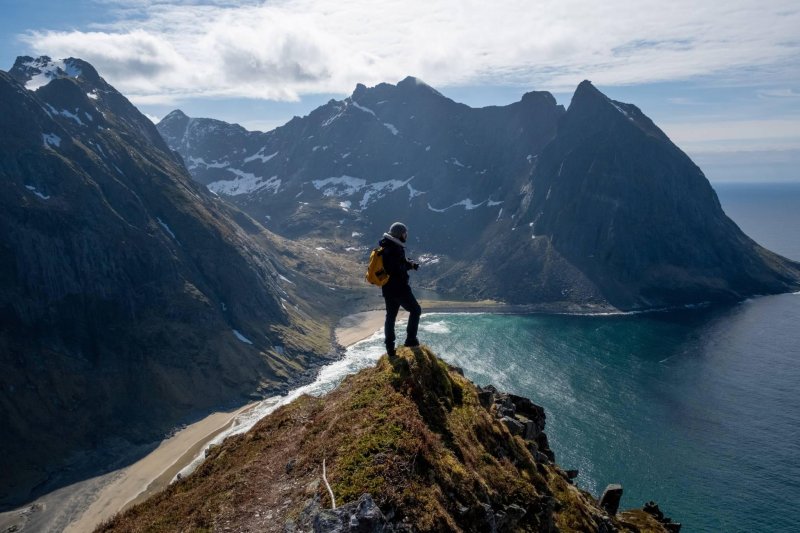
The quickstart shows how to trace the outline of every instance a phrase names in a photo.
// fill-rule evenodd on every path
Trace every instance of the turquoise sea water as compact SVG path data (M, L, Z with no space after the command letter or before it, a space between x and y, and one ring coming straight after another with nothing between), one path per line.
M547 432L559 465L580 470L577 483L597 496L609 482L624 486L623 507L636 507L655 499L670 517L685 524L683 531L788 532L800 529L800 293L750 299L736 306L639 315L591 317L542 315L512 316L485 314L428 314L422 318L420 338L446 360L463 368L471 380L530 397L547 410ZM756 241L786 256L800 260L800 185L760 186L716 186L725 211ZM357 353L381 352L380 337L353 347Z

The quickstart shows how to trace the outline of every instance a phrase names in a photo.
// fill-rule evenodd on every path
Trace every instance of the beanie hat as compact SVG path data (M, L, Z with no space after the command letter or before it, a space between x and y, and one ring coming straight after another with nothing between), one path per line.
M407 234L407 227L403 223L399 222L394 222L391 226L389 230L389 234L397 238L401 238L405 234Z

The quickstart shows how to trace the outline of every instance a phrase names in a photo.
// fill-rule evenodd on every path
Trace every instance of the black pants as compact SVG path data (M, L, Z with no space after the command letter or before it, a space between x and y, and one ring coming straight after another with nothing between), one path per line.
M395 339L395 323L400 307L408 311L410 315L407 327L406 339L406 343L411 344L418 344L417 336L418 328L421 312L421 308L413 294L410 287L406 287L396 293L388 293L384 295L386 306L385 333L385 342L388 349L394 347Z

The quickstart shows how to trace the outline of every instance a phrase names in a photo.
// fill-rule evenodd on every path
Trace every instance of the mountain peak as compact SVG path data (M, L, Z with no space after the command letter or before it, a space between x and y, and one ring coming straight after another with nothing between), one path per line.
M591 102L596 102L604 100L608 100L609 99L588 80L583 80L577 87L573 95L570 107L576 104L579 104Z
M175 109L162 118L160 122L165 124L174 121L181 121L185 120L189 118L183 111L179 109Z
M91 77L98 77L97 72L90 64L80 59L72 58L53 60L48 56L43 55L36 58L28 56L19 56L8 73L29 90L36 90L46 85L54 79L64 78Z
M408 76L397 83L397 88L403 90L416 90L423 89L433 93L437 95L442 96L438 91L429 85L419 78L412 76Z
M554 96L549 92L545 91L531 91L524 94L521 99L521 102L526 103L537 103L544 102L552 105L556 105L556 100Z

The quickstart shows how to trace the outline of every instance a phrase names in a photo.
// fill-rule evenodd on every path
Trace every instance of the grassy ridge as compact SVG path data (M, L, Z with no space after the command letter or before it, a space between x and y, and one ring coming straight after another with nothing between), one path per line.
M230 529L234 531L283 531L287 521L297 520L310 501L316 500L328 508L331 500L321 480L321 463L326 460L328 477L338 505L356 500L364 493L370 493L392 524L410 526L419 531L479 531L489 528L488 521L504 516L506 531L600 531L607 527L635 531L664 531L659 524L643 513L609 518L591 496L570 484L564 472L554 464L536 461L521 437L511 435L504 424L479 403L476 387L425 347L415 349L401 348L396 359L382 358L377 365L345 379L339 387L323 398L304 396L260 421L249 433L229 439L209 452L208 459L190 476L100 527L98 531L209 531Z

